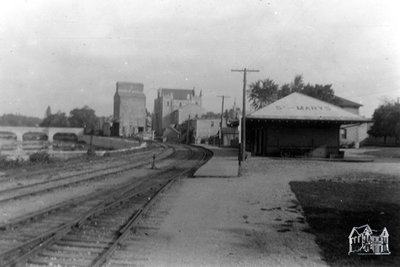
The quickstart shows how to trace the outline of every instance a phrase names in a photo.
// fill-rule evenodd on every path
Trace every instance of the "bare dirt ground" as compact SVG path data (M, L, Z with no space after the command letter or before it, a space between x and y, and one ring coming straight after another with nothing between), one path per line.
M250 158L244 176L231 178L197 178L180 180L152 209L147 220L143 221L143 228L139 230L134 245L141 248L142 259L139 265L150 266L320 266L344 264L351 265L355 262L353 257L348 261L342 261L354 256L347 256L348 241L347 237L353 226L360 226L369 222L372 229L381 227L366 217L358 216L359 220L353 220L342 230L335 229L342 225L340 218L330 217L332 221L323 221L320 217L316 220L307 212L310 204L324 208L329 204L336 208L351 207L355 209L361 205L352 206L352 202L375 199L373 192L360 186L361 194L345 195L350 191L343 191L347 184L327 191L330 185L309 190L310 186L304 186L307 190L295 190L297 198L291 189L290 182L311 183L317 182L325 185L327 181L338 183L384 184L391 183L398 185L400 181L400 161L363 162L365 163L317 161L297 159ZM398 191L383 187L378 193L386 196L380 199L390 203L398 200ZM322 238L318 231L318 223L325 223L321 234L330 233L329 238ZM391 244L397 242L395 235L390 237L390 249L396 254L396 245L391 249ZM389 221L381 222L388 227L389 235L397 231L389 227ZM382 217L388 220L395 219L394 225L399 225L398 216L394 218ZM332 241L333 234L337 247L324 243ZM331 257L327 248L335 252L336 257ZM382 263L388 265L394 264L393 259ZM339 198L342 191L347 198ZM303 196L315 196L312 200ZM369 259L360 262L368 264ZM359 191L353 187L353 193Z

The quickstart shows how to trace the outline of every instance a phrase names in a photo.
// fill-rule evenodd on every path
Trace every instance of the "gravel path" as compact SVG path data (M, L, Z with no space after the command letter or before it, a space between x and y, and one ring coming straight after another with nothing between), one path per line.
M400 164L391 162L385 163L380 162L358 163L303 160L286 160L266 158L250 158L245 176L226 178L220 177L185 179L178 182L152 209L148 222L158 229L145 232L137 245L150 248L146 253L146 260L139 264L146 266L326 266L313 235L306 231L309 227L302 214L302 210L290 188L288 182L296 180L310 180L326 176L338 176L355 172L362 173L372 172L376 173L395 174L400 173ZM157 223L151 222L151 216L157 217ZM211 166L215 167L215 161Z

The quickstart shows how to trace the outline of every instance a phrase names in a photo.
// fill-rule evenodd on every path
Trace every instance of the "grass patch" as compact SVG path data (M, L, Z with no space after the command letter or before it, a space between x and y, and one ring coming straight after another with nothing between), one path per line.
M400 147L380 147L375 149L374 151L375 147L373 150L364 152L364 154L369 155L370 155L382 158L396 158L400 159Z
M305 213L306 218L311 228L308 230L316 236L316 241L322 251L324 259L327 263L333 266L400 266L400 178L395 181L391 177L384 179L382 174L377 174L377 180L349 181L344 180L340 181L326 179L318 181L304 182L290 182L291 189L296 195ZM353 227L360 226L368 223L371 228L377 230L387 226L389 234L389 249L392 255L386 256L366 256L348 255L348 236Z

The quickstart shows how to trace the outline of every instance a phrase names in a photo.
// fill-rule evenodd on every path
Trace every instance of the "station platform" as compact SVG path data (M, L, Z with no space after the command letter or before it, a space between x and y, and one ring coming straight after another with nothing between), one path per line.
M212 151L213 152L213 156L208 162L198 169L194 175L195 178L206 177L210 178L215 177L224 177L229 178L238 176L238 148L232 148L220 147L205 145L200 145L203 147Z
M286 161L263 158L249 158L243 175L238 178L238 149L222 147L202 146L213 151L214 156L195 173L193 177L178 180L161 198L152 210L151 217L156 219L146 223L157 228L154 234L148 233L141 236L142 240L148 240L148 243L141 243L142 248L148 245L152 249L142 266L275 266L283 267L290 266L327 266L322 260L314 236L302 230L309 228L298 206L294 195L289 186L289 181L304 179L300 174L308 175L310 169L307 164L299 164L295 161ZM298 166L303 166L304 170L299 173ZM309 164L321 165L310 160ZM291 163L290 168L286 168L287 163Z

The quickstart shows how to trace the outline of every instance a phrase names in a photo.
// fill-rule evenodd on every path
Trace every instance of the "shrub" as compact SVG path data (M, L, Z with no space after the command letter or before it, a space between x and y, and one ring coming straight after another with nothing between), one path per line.
M47 163L50 162L50 155L46 152L38 152L34 153L29 156L29 160L32 162L43 162Z
M87 151L87 156L95 156L96 155L95 150L95 149L92 145Z

